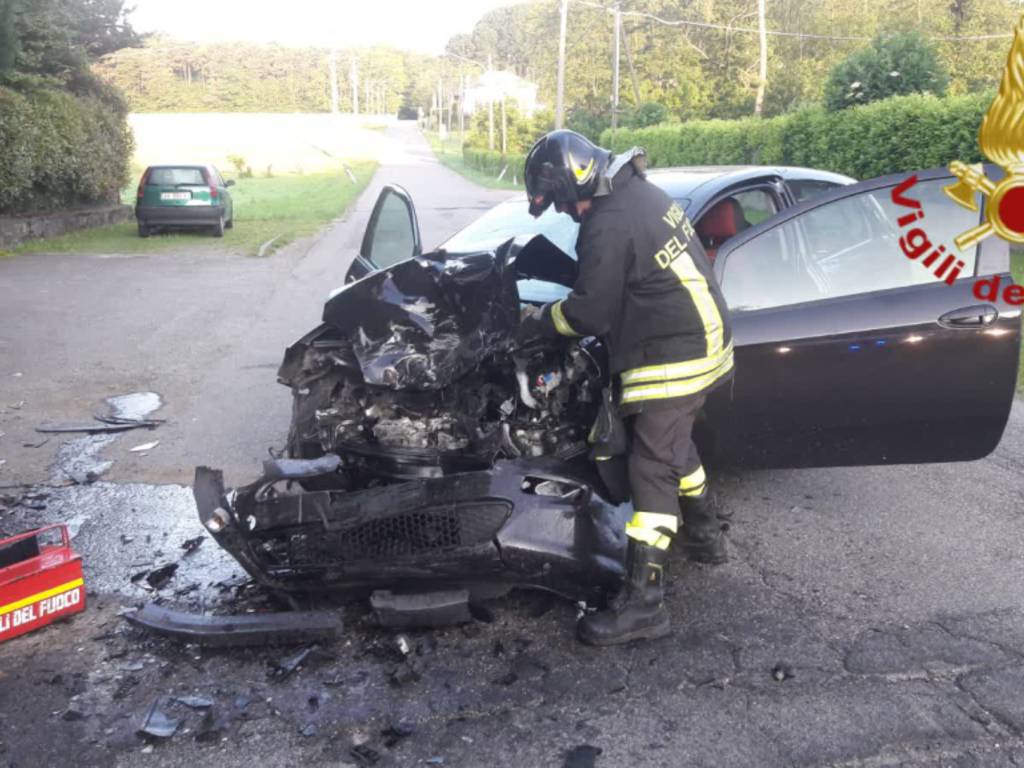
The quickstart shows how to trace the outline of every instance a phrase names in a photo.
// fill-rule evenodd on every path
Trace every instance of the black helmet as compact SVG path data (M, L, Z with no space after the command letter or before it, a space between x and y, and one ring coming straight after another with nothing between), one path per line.
M585 137L571 130L556 130L545 135L534 144L526 158L524 176L529 202L529 213L536 218L553 202L568 203L594 196L600 178L607 168L612 153L595 145Z

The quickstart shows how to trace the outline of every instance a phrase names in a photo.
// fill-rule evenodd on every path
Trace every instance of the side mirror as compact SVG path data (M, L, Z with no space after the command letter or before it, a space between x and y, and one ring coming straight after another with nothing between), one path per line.
M230 187L235 185L235 181L233 180L227 180L225 183L225 187Z

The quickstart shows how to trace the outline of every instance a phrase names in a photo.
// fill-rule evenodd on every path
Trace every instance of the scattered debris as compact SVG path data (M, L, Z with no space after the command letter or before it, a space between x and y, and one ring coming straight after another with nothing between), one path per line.
M584 744L575 747L566 753L564 768L594 768L596 759L603 751L601 748L590 745Z
M350 754L362 765L369 766L376 764L380 758L380 754L374 750L364 745L357 745L350 750Z
M158 568L151 570L145 577L146 581L154 590L158 590L167 585L174 576L178 568L178 563L169 563Z
M318 734L318 730L316 725L312 723L307 723L299 731L302 736L307 737L314 737Z
M381 732L381 736L384 740L385 746L389 748L393 747L401 740L407 738L415 733L415 723L407 720L400 720L389 725L386 729Z
M182 543L181 548L186 556L190 555L196 551L203 542L205 537L201 535L187 540Z
M153 441L151 442L145 443L137 445L129 449L131 453L132 452L139 453L148 451L154 448L159 445L159 441Z
M207 708L196 730L195 739L200 742L212 741L218 737L223 729L224 722L217 717L213 708Z
M292 644L335 640L341 632L342 622L337 613L329 611L267 613L232 616L204 616L171 610L149 603L137 612L123 614L125 618L134 625L164 635L209 646L258 646L276 644Z
M78 721L84 719L85 716L83 712L74 705L71 705L62 713L62 719L66 721Z
M35 428L36 432L47 434L81 433L94 434L118 433L132 430L138 428L153 428L163 422L143 422L135 424L111 423L98 422L100 423L66 424L44 424Z
M41 441L42 442L34 443L23 442L21 447L28 448L39 448L45 446L49 442L50 438L46 438Z
M793 678L794 674L792 669L789 665L780 663L773 667L771 671L772 678L776 681L780 683Z
M174 735L180 725L180 720L176 720L165 713L161 707L162 700L158 697L150 706L137 732L140 736L149 736L154 738L163 739L169 738Z
M315 646L310 646L300 650L294 654L272 662L274 669L272 675L278 679L282 679L290 675L296 671L315 649Z
M206 697L194 695L186 696L175 696L173 700L192 709L207 709L213 707L213 701Z
M394 686L399 687L419 681L422 676L422 664L414 657L410 656L402 662L394 666L389 673L389 682Z

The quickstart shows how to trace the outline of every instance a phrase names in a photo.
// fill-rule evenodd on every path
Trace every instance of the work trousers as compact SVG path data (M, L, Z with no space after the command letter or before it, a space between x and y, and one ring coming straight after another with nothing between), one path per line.
M666 550L679 527L679 496L700 496L706 490L706 477L692 435L694 421L705 400L704 394L666 401L655 408L647 408L630 418L631 445L628 461L628 472L634 510L633 517L626 527L626 535L641 542Z

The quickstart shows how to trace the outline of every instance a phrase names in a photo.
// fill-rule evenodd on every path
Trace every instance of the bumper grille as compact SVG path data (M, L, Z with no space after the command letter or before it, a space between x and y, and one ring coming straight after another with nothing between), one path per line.
M391 513L341 530L325 532L320 528L290 536L288 542L289 562L294 568L350 562L370 561L438 553L487 543L492 540L511 512L511 505L505 502L485 501L418 509L410 512Z

